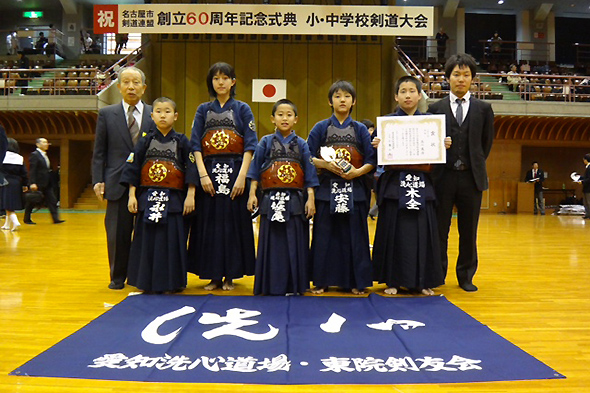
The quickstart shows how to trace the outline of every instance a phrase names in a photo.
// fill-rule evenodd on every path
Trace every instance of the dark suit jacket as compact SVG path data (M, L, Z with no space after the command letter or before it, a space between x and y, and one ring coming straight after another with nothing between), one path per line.
M583 193L590 193L590 165L586 167L584 175L581 178L583 189Z
M46 162L42 154L38 150L34 150L31 154L29 158L29 167L30 165L29 174L30 184L36 184L38 188L42 190L48 188L51 182L50 170L47 166Z
M537 171L537 176L539 179L539 181L534 183L535 191L536 192L538 192L542 191L542 184L544 180L544 172L540 167ZM525 176L525 182L527 182L533 179L533 171L532 169L528 171L527 172Z
M488 181L486 165L486 160L490 152L495 134L494 125L494 114L490 104L475 98L471 96L469 104L469 151L471 168L478 191L485 191L488 187ZM454 118L450 105L450 100L448 96L429 106L429 112L433 114L442 114L446 115L446 126L448 136L451 128L451 122ZM434 181L441 177L444 169L444 165L437 165L433 172L433 177Z
M105 182L105 191L104 198L108 200L116 200L120 198L127 189L120 184L120 178L125 162L134 148L127 124L127 118L122 103L118 103L101 109L98 116L96 129L94 150L92 168L92 178L93 184ZM140 136L151 128L155 126L150 116L152 107L144 103L140 133Z

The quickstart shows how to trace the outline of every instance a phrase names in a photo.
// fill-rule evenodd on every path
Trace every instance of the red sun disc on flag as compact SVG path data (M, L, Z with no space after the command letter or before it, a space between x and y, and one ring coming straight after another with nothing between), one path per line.
M264 95L264 96L269 98L274 96L276 93L276 88L275 86L271 84L268 84L264 86L262 91Z

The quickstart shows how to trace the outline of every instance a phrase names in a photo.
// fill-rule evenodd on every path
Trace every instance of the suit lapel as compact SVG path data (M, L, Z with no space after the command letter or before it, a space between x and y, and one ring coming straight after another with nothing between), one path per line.
M126 144L132 152L134 150L132 141L127 122L127 120L122 103L117 106L115 113L116 122L121 131L121 135Z
M477 117L476 113L478 112L477 109L478 104L477 100L475 100L473 96L470 97L469 106L469 111L467 115L469 116L469 126L470 134L473 134L473 132L477 131L477 125L473 122L477 121ZM470 140L472 139L471 137Z
M454 115L451 109L450 102L450 98L448 95L440 101L442 101L442 108L444 115L445 113L447 130L447 134L448 136L451 129L452 125L453 124L451 124L454 118Z

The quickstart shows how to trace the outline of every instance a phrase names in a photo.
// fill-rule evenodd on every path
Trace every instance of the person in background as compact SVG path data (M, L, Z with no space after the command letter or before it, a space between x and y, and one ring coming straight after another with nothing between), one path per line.
M0 229L15 231L21 226L16 215L15 211L23 209L23 193L28 190L27 183L28 185L27 171L25 166L23 157L19 153L19 146L17 141L12 138L8 138L8 148L1 166L1 170L7 180L8 184L0 188L0 210L5 210L6 214L5 224Z
M7 54L10 55L17 55L20 49L20 45L17 33L16 31L12 31L8 34L6 38L7 46Z
M19 51L20 58L19 61L19 68L22 69L29 69L31 68L30 63L30 59L25 55L24 51ZM20 78L17 83L18 86L27 88L28 84L29 72L22 71L20 74ZM26 92L23 90L21 90L21 94L23 94Z
M39 35L37 40L35 44L35 47L36 53L40 54L44 54L45 47L48 43L48 41L47 37L45 37L43 32L39 32Z
M590 153L584 154L583 161L585 166L585 170L584 175L580 177L580 178L577 182L582 184L583 188L583 200L585 211L584 219L590 219Z
M489 40L490 44L490 53L492 58L497 60L500 56L502 49L502 39L499 35L497 30Z
M46 204L52 217L54 224L59 224L65 222L59 218L56 196L54 192L54 184L52 181L51 164L47 154L50 144L46 138L38 138L36 141L36 150L32 152L29 158L29 183L30 181L29 189L32 191L40 191L43 195ZM34 225L36 223L31 220L31 215L34 205L27 200L25 207L24 224Z
M532 161L532 169L528 171L525 176L525 182L530 182L534 183L534 214L537 215L539 211L541 215L545 215L544 203L543 196L543 191L544 171L540 169L537 161Z
M6 134L6 132L2 125L0 125L0 161L1 163L4 159L7 152L8 146L8 140ZM0 170L0 187L2 187L8 184L5 178L4 177L2 170Z
M375 171L371 172L372 176L366 178L369 181L370 193L369 197L371 201L375 193L375 184L378 178L383 171L382 167L377 166ZM365 119L360 122L365 125L371 137L371 141L373 141L377 135L375 124L369 119ZM374 221L378 214L378 205L375 199L375 203L371 207L369 211L369 217Z
M517 71L517 67L514 63L510 66L510 70L507 74L507 80L508 86L511 91L518 92L519 90L519 86L523 81L521 77L519 75Z
M444 61L445 57L446 48L446 44L449 39L449 37L446 33L442 27L441 27L436 35L437 47L437 51L438 61Z

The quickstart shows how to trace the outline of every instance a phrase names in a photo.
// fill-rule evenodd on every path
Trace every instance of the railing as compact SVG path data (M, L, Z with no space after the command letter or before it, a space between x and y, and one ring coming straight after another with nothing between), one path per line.
M579 63L590 63L590 44L582 44L576 43L574 44L576 51L576 62Z
M481 40L477 41L482 45L483 52L483 61L487 63L495 61L508 62L512 62L517 59L549 61L550 53L552 47L555 43L539 42L517 41L494 41L490 40Z
M6 96L13 95L92 95L97 93L102 82L101 74L98 68L56 68L52 69L0 69L0 95Z
M49 56L57 54L63 57L62 49L64 33L57 29L53 28L30 28L25 30L21 29L16 31L16 38L8 40L7 36L14 31L8 30L0 30L0 35L3 39L1 41L5 48L0 48L0 53L16 55L18 51L23 51L26 55L41 54ZM39 35L42 31L46 39L46 43L40 42L38 45ZM9 42L12 44L11 47L7 47Z
M117 77L117 71L122 67L136 64L143 56L142 48L138 48L130 54L111 65L105 70L95 66L82 66L75 68L38 68L30 69L8 68L0 69L0 96L21 95L27 96L40 95L95 95L110 85Z
M117 73L120 68L126 66L130 66L134 65L143 58L143 50L149 46L151 42L147 42L147 43L136 49L132 52L123 58L118 61L110 67L104 72L105 78L103 82L104 85L108 86L111 82L117 78Z
M399 60L407 71L412 75L424 79L425 75L423 72L411 59L399 45L396 42L393 46L394 50L397 51Z
M438 57L437 42L435 38L419 37L397 37L396 45L402 49L410 57L414 59L430 60L435 61L439 60L444 62L445 54L439 59ZM446 50L448 53L449 44L455 40L448 39L446 43Z
M530 74L482 73L477 75L472 84L471 93L478 98L489 100L505 100L507 95L511 95L517 100L571 102L590 102L590 76L542 75ZM423 80L423 88L429 98L442 98L449 94L449 86L443 72L429 72Z

